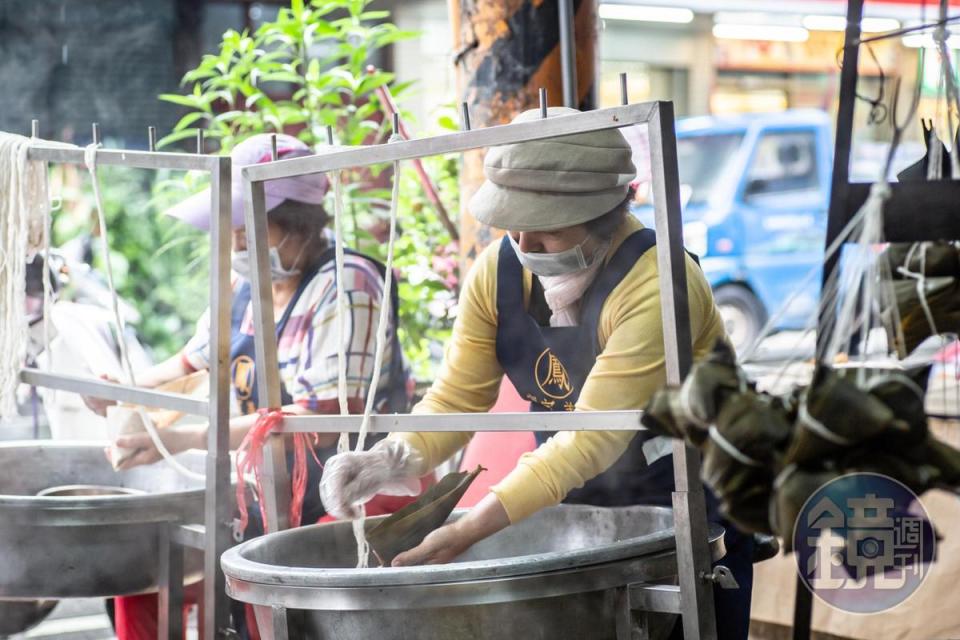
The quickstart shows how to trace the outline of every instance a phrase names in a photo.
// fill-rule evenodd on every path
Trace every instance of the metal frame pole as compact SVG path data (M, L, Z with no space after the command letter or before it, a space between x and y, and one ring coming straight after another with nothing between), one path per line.
M846 212L849 183L849 167L851 151L858 76L859 42L861 31L860 24L863 12L863 0L849 0L847 11L847 23L843 53L843 64L840 75L839 103L835 131L835 146L826 235L824 247L829 247L842 230L846 223ZM826 283L838 265L839 253L825 260L822 277L822 283ZM831 309L825 309L818 321L821 327L829 315L835 312ZM818 332L817 339L819 352L823 336Z
M575 20L573 0L558 0L560 51L561 72L564 106L577 109L579 105L578 93L576 61Z
M688 372L692 363L692 346L686 274L686 258L682 243L682 226L676 141L672 103L662 103L648 124L656 231L659 239L657 251L667 384L678 386ZM711 558L707 541L706 506L700 474L699 453L680 439L673 442L673 458L675 489L672 498L677 546L678 571L681 594L681 611L685 639L716 638L716 623L712 586L704 577L711 572Z
M173 528L178 525L171 524L161 528L159 538L158 605L158 640L182 640L184 631L183 624L183 604L184 548L174 540Z
M843 54L843 65L841 69L839 100L835 136L834 158L825 242L825 247L829 247L840 233L848 220L846 209L849 189L849 169L858 77L859 49L863 11L863 0L849 0L846 17L847 21ZM806 640L810 639L813 604L813 595L798 572L796 580L793 621L793 640ZM822 285L826 284L839 265L839 251L825 260L822 275ZM827 319L836 311L825 307L818 318L818 328L825 326ZM821 352L827 338L819 329L816 336L817 354Z
M233 503L230 481L229 433L230 314L231 303L230 262L232 208L231 187L231 162L228 156L217 157L211 172L211 222L210 226L211 280L210 370L211 390L206 464L204 576L203 596L204 604L203 638L218 638L229 625L229 608L225 593L225 579L219 561L221 554L232 545L231 520Z
M250 279L255 330L256 375L258 388L259 405L278 410L281 406L281 393L271 279L270 275L266 209L263 183L244 180L245 221L248 247L255 259L255 268L251 269ZM278 531L287 528L291 486L286 464L283 436L279 434L272 434L267 441L264 462L265 467L262 482L264 489L266 519L265 526L269 531Z

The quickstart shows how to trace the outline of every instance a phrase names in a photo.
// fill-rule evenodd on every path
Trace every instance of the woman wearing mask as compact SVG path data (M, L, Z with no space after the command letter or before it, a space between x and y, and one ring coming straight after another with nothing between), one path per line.
M321 174L270 181L265 186L270 269L284 412L298 415L340 413L337 395L338 365L337 295L347 295L349 302L346 331L348 402L351 413L362 413L373 370L376 324L382 299L385 267L376 260L348 250L345 261L342 293L336 287L333 243L324 229L329 219L322 205L329 181ZM270 135L256 135L233 149L232 240L233 297L231 309L231 381L239 415L230 420L230 448L237 448L258 417L255 411L262 407L258 393L249 271L255 259L249 254L243 222L241 167L272 160ZM391 300L392 312L376 406L377 411L403 412L409 400L408 377L397 336L397 307L395 294ZM137 383L145 387L154 387L209 366L209 309L198 322L196 334L179 354L137 375ZM119 640L156 639L157 599L152 595L116 599L116 624ZM207 424L170 427L159 432L170 453L207 448ZM121 469L156 462L162 458L147 433L119 436L114 445L137 452L122 462ZM166 213L206 231L210 221L209 190L189 198ZM325 514L317 489L321 472L312 455L307 455L308 476L302 523L312 524ZM277 135L278 159L283 159L312 154L305 144L290 136ZM369 513L390 513L413 498L377 496ZM336 452L337 434L320 434L315 451L321 463ZM246 538L263 533L259 509L251 506ZM244 628L244 610L234 603L234 627ZM89 407L103 415L109 402L88 398Z
M655 237L628 213L629 185L635 174L630 148L618 130L609 130L492 148L484 158L486 181L470 201L470 212L481 222L507 231L503 240L488 247L478 258L465 282L454 330L439 375L414 413L486 412L494 405L504 373L535 411L639 410L666 383ZM670 505L673 488L672 456L669 442L632 431L537 433L539 448L522 456L515 469L462 518L433 532L417 547L396 557L394 565L449 562L480 540L544 508L562 501L603 506L646 504ZM328 510L339 517L354 517L357 504L385 485L424 474L465 446L472 433L395 433L368 452L337 454L325 467L320 493ZM728 527L725 564L732 570L741 588L715 591L721 638L746 639L749 620L752 540ZM692 257L686 261L694 357L703 357L725 333L707 282ZM538 119L539 109L520 114L514 122ZM575 112L570 108L550 108L550 117ZM707 517L717 520L715 507Z

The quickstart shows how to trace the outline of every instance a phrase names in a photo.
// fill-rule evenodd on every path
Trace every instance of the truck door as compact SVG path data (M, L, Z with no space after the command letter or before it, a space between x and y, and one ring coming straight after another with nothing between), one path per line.
M763 131L759 136L738 196L744 231L743 262L746 277L770 315L775 313L786 299L800 286L811 269L822 263L826 200L817 141L818 129L811 127ZM777 328L802 328L815 311L819 292L819 276L815 276L790 308Z

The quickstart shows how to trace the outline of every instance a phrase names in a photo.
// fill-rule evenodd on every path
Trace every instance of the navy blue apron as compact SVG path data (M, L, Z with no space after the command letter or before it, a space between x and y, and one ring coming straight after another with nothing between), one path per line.
M512 383L522 397L530 401L531 411L573 411L582 387L600 352L597 329L603 304L644 253L655 245L655 235L652 229L643 229L630 235L620 246L585 294L581 303L579 325L569 327L549 327L547 317L539 320L524 310L522 267L509 240L505 236L501 243L497 271L497 305L498 321L496 345L497 358ZM640 432L631 441L624 453L611 468L569 493L564 502L602 506L622 506L640 504L670 504L670 489L662 485L661 474L651 474L643 452L643 444L653 436ZM542 294L542 289L535 277L535 285L531 295L531 309L535 297ZM537 444L542 444L554 433L536 432Z
M499 251L497 273L497 318L496 355L504 371L521 396L529 401L531 411L572 411L599 353L598 325L604 302L642 256L655 245L655 231L645 228L632 233L618 248L581 299L579 326L549 327L549 311L543 298L542 286L534 275L529 308L524 308L523 269L508 238L504 236ZM648 465L642 445L654 436L640 430L631 441L626 450L610 468L567 495L564 502L600 506L656 505L670 507L675 486L672 455L665 455ZM727 530L725 541L727 555L721 562L733 572L742 588L734 590L715 589L715 603L718 614L719 639L746 640L749 623L750 594L752 587L752 537L743 535L718 516L716 499L705 486L708 520L722 523ZM542 444L554 433L536 432L537 443Z

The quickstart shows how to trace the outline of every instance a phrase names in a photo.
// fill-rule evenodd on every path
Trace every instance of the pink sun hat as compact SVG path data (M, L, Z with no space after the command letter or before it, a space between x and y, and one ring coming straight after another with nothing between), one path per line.
M272 153L271 134L259 134L242 141L231 151L232 169L231 199L232 203L232 225L234 229L244 226L242 167L271 161ZM264 183L266 210L270 211L287 199L313 204L322 204L330 183L324 174L312 174L268 181ZM208 188L187 198L164 212L200 230L210 231L210 189ZM277 155L279 160L311 155L313 151L304 143L291 135L277 134Z

